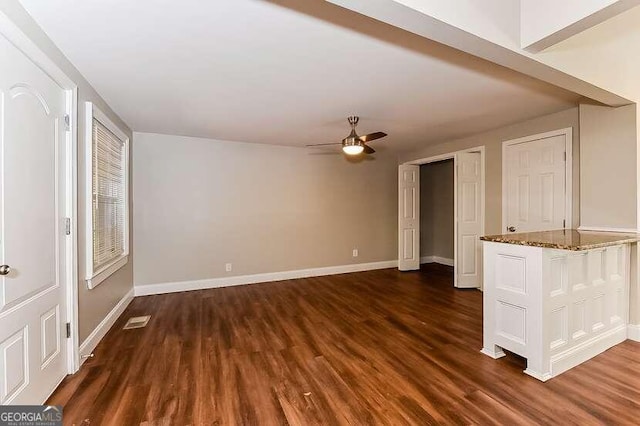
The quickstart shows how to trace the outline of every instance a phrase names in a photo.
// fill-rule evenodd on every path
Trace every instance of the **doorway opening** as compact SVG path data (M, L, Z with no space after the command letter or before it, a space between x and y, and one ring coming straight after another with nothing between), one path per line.
M484 232L484 178L485 172L484 147L479 147L411 161L399 166L399 217L398 266L401 271L419 270L421 263L436 262L445 264L452 263L454 268L454 286L460 288L482 288L482 249L479 238ZM450 241L446 237L448 225L453 222L453 250L447 247ZM448 183L453 189L453 210L448 206L447 195L451 196L447 188ZM434 253L452 253L453 259L449 258ZM426 219L424 223L431 229L422 230L422 219ZM426 176L422 178L421 167L432 165L422 170ZM427 200L421 201L423 193ZM421 189L423 183L429 187ZM442 218L448 214L449 220Z
M455 235L454 226L455 222L454 217L454 159L449 159L420 165L420 264L435 263L454 267L454 249Z

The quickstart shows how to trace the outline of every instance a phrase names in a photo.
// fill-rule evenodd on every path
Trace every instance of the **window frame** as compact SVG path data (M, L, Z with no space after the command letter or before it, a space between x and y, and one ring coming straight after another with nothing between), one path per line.
M85 277L88 289L93 289L118 270L127 264L129 255L130 211L129 187L130 183L129 154L129 137L98 108L92 102L85 102L85 192L85 256L86 268ZM94 244L93 213L93 119L98 121L123 142L124 180L124 195L125 199L124 208L124 233L123 238L124 250L122 255L103 265L99 269L94 270L93 248Z

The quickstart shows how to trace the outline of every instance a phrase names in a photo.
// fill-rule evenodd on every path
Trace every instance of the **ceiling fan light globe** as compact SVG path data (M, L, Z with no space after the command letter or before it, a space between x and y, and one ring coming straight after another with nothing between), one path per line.
M364 148L362 145L346 145L342 147L343 152L348 155L357 155L363 152Z

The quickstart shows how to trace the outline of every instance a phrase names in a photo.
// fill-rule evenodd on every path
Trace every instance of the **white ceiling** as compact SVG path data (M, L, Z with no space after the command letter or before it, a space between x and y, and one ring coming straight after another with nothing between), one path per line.
M266 0L107 0L20 0L26 9L121 118L135 131L196 136L227 140L302 146L306 144L338 141L348 133L347 115L361 115L359 134L384 130L389 136L371 145L400 151L460 137L568 108L576 103L578 96L343 9L323 1Z

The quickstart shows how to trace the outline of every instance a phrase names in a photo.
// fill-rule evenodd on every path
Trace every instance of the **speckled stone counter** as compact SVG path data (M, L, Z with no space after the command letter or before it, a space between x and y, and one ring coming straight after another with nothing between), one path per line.
M635 234L613 233L603 232L581 231L569 229L565 230L559 230L523 233L514 233L499 235L482 236L480 240L502 243L536 247L577 251L594 249L628 243L634 243L640 241L640 234Z
M482 237L483 273L483 353L493 358L504 356L504 349L527 358L526 373L544 382L560 374L626 339L629 307L630 244L640 241L640 235L632 234L558 230L552 231L499 235Z

